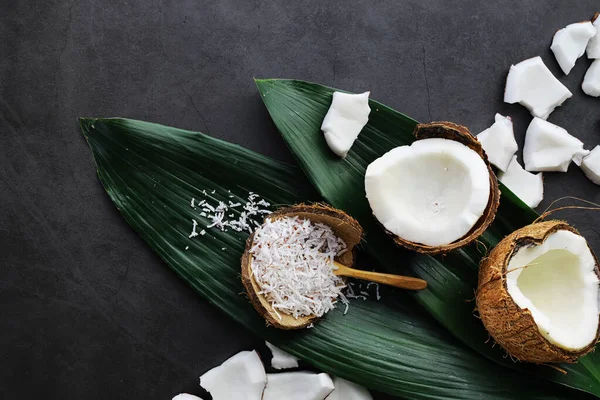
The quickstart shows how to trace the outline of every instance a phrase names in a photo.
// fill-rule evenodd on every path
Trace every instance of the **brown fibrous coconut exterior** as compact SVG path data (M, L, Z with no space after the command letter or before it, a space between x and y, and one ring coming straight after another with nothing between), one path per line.
M575 362L579 358L593 350L600 334L600 330L597 331L596 338L589 346L577 351L570 351L559 347L549 342L540 332L530 311L519 307L508 292L506 276L509 262L514 254L522 247L539 245L551 234L560 230L566 230L580 235L578 231L564 221L552 220L526 226L514 232L503 239L480 264L478 288L476 298L477 308L483 324L496 343L500 344L512 357L523 362L542 363ZM600 276L598 269L598 263L596 258L596 274Z
M500 199L500 193L496 176L480 143L470 132L465 126L460 125L450 122L443 121L441 122L433 122L426 124L418 124L414 130L414 134L417 140L436 138L440 138L452 140L459 142L473 150L482 158L485 163L489 173L490 187L490 194L487 206L482 216L468 233L461 238L451 243L440 246L430 246L406 240L386 230L386 231L394 240L399 245L414 251L426 254L444 254L469 244L482 235L493 221L496 215Z
M280 209L264 217L273 220L288 217L298 217L302 219L307 219L314 223L322 223L332 228L334 234L345 242L348 250L336 259L339 263L351 267L355 260L354 248L361 241L363 234L363 229L356 220L344 212L324 204L317 204L300 204ZM297 318L280 312L281 319L274 311L271 305L263 295L259 294L260 288L253 277L251 271L252 256L250 252L252 248L254 233L247 238L245 250L241 260L241 273L242 281L249 299L260 315L264 318L268 325L281 329L289 330L305 328L316 320L317 316L306 316Z

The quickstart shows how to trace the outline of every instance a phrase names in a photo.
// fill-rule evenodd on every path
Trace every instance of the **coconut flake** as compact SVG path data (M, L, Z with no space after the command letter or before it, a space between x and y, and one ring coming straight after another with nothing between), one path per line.
M504 97L504 101L511 104L518 103L529 109L532 115L543 119L547 119L551 112L560 105L573 94L550 72L540 57L538 56L533 58L525 60L511 67L507 77Z
M334 92L331 105L322 123L321 129L324 133L326 141L331 150L340 157L345 158L348 152L361 131L367 123L370 110L368 99L370 92L366 92L361 94L351 94L339 92Z
M518 146L514 136L513 125L511 118L496 114L495 117L495 123L489 128L477 135L477 139L481 142L483 148L487 155L490 162L502 171L506 171L513 156L518 151Z
M259 356L255 351L243 351L226 360L223 364L210 370L200 377L200 385L209 392L214 400L260 400L264 390L267 380L264 368Z
M554 54L558 63L565 74L569 73L575 64L577 59L583 55L591 38L596 35L597 31L596 27L589 21L571 24L560 30L555 33L551 47L550 47Z
M553 171L566 172L573 158L587 155L587 150L583 149L583 143L578 139L572 136L564 129L556 125L538 118L534 118L527 129L523 154L526 171Z
M534 174L531 173L522 168L517 159L516 154L510 162L509 166L505 172L499 172L498 179L506 186L526 204L531 208L535 208L540 204L543 199L543 180L542 173Z
M268 342L265 342L266 346L270 349L272 354L271 365L274 368L278 370L285 369L296 368L299 366L298 359Z
M591 96L596 97L600 96L600 60L594 60L588 69L585 75L584 79L582 83L582 89L587 95Z
M343 279L334 275L332 267L335 257L346 251L346 245L343 240L335 236L330 227L322 224L313 224L310 220L286 217L274 220L267 218L262 226L254 232L253 243L250 252L252 256L251 268L254 279L260 288L260 292L271 304L274 311L289 314L297 318L303 316L315 316L320 317L335 307L335 303L345 285Z
M588 179L594 183L600 186L600 146L596 146L586 157L584 157L580 166L582 170Z
M198 225L197 221L194 219L192 219L192 224L193 224L192 228L192 232L190 233L189 238L192 238L198 236L198 232L197 234L196 229Z
M589 40L586 50L588 59L596 59L600 58L600 35L598 32ZM597 30L600 28L600 19L598 19L599 12L598 14L597 12L592 21L592 23Z
M322 400L334 390L334 384L330 377L326 373L317 374L305 372L286 372L288 373L267 374L267 387L265 388L262 400Z
M373 398L369 391L365 388L352 382L334 376L333 381L335 387L334 391L324 400L372 400Z

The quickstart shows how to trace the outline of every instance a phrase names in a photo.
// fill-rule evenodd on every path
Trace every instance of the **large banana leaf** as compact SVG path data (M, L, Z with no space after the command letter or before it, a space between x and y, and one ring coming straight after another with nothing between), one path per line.
M530 372L569 386L600 395L600 353L590 354L575 365L559 365L567 374L546 366L536 366L513 362L498 346L494 346L482 324L474 315L474 295L479 261L486 250L493 246L505 235L533 221L538 215L501 184L501 205L494 223L479 240L478 244L469 248L453 252L445 257L416 256L396 247L374 220L364 193L364 174L369 163L393 148L414 142L413 129L418 122L376 101L370 100L371 113L368 122L346 158L342 160L331 152L322 136L320 126L329 107L334 89L301 80L256 80L261 96L275 124L307 175L324 199L358 219L367 231L364 247L389 271L409 271L429 282L428 289L414 294L416 300L459 339L489 359L509 367Z
M496 365L464 346L415 306L391 291L380 301L352 301L347 316L339 310L332 311L312 329L296 332L286 332L267 327L244 296L239 276L239 261L247 234L232 231L209 230L206 236L189 239L191 219L200 217L190 206L190 199L205 190L213 199L227 201L232 194L240 201L252 190L272 203L280 205L315 199L315 195L299 169L269 159L234 145L196 133L145 122L123 119L81 119L81 128L92 150L100 179L111 199L127 221L162 259L203 297L256 334L269 340L320 369L378 390L407 398L422 399L542 399L583 398L583 393L547 384Z

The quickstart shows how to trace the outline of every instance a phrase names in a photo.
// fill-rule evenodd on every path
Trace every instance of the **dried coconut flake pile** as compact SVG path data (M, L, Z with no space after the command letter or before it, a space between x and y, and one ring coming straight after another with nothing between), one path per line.
M253 258L252 265L252 273L261 290L260 294L264 295L281 319L280 312L297 317L313 315L320 317L334 308L338 298L347 306L348 302L341 291L345 286L344 281L333 273L333 262L335 257L344 253L347 248L343 240L335 236L330 227L318 223L314 224L309 220L288 217L274 220L267 219L264 225L255 230L251 252Z

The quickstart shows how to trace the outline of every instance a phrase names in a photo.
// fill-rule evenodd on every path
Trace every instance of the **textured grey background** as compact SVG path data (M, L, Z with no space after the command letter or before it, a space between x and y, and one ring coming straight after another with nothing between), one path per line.
M598 1L374 1L312 2L305 1L93 0L0 0L0 347L0 397L7 399L51 398L56 399L167 399L183 390L197 391L197 376L239 350L261 343L208 305L172 274L124 222L97 181L91 155L76 125L77 116L123 116L203 131L282 160L293 161L270 121L253 84L252 77L285 77L311 80L353 91L370 89L373 97L421 121L446 119L464 124L477 133L491 124L496 111L513 116L520 145L531 116L521 106L502 104L503 83L510 64L539 54L575 95L550 116L550 121L559 124L592 147L600 142L600 100L585 96L579 86L589 62L583 57L567 78L562 75L548 48L554 31L569 23L590 18L600 7ZM574 166L567 174L546 174L546 202L569 194L599 202L599 190ZM564 215L587 235L598 251L600 242L594 229L600 217L592 211Z

